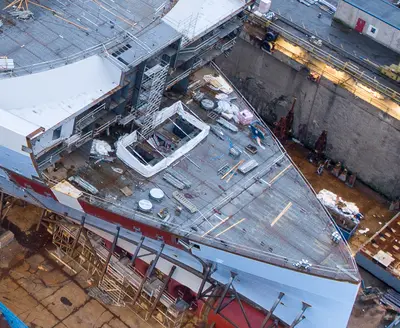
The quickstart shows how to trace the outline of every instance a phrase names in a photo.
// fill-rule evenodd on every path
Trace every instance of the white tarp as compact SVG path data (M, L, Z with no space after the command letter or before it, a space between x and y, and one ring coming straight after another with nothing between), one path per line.
M219 25L246 6L247 1L243 0L179 0L172 10L165 15L163 19L169 25L183 34L187 39L192 40L197 38L205 34L215 26Z
M111 146L105 141L104 140L94 139L92 143L92 146L90 152L91 155L106 156L108 156L113 150Z
M165 158L153 166L149 165L144 165L126 148L137 140L137 133L136 131L119 139L116 144L117 151L116 153L117 157L127 165L145 177L150 177L165 169L175 161L190 151L195 147L208 135L210 128L209 126L191 114L185 111L181 101L179 101L171 106L162 110L156 114L155 120L158 126L160 124L177 113L178 114L187 121L196 127L201 130L201 132L169 156Z
M355 203L349 202L344 201L343 199L332 192L324 189L317 194L317 197L321 202L324 206L340 215L351 218L355 215L359 213L359 209Z
M17 124L11 120L5 123L3 116L1 123L11 130L17 129L21 130L25 126L28 134L39 127L43 127L47 130L58 124L71 116L88 107L96 100L102 97L115 88L120 85L121 71L106 58L96 55L69 65L38 73L16 77L0 79L0 88L1 92L0 103L0 109L19 119ZM36 127L32 130L32 125Z

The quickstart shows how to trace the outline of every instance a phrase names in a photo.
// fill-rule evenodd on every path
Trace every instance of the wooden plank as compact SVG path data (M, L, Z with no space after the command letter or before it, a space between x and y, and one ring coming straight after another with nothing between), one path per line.
M242 164L246 161L242 160L240 161L229 170L221 177L221 180L225 179L226 176L241 165Z

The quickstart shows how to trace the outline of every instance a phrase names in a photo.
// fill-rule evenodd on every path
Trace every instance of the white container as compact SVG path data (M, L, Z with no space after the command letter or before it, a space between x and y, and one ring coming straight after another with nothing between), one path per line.
M245 125L249 125L254 119L254 115L248 110L246 109L238 113L237 117L238 117L240 124Z
M260 0L260 3L258 7L258 11L262 14L265 14L270 10L271 6L271 0Z

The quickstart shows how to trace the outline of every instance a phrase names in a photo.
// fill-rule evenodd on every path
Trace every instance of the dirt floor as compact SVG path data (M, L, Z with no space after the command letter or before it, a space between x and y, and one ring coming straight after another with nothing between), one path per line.
M362 183L357 181L353 188L349 187L326 170L320 177L316 172L316 167L307 160L308 150L296 143L292 142L288 142L285 147L291 157L296 164L313 187L317 193L323 189L326 189L333 192L347 201L354 202L359 208L364 217L359 226L354 236L350 239L349 243L354 255L362 245L377 231L397 213L389 211L389 202L383 197L366 186ZM390 321L386 320L391 318L385 308L380 304L378 300L364 302L361 297L363 293L360 287L359 294L354 306L349 322L348 328L384 328ZM364 282L365 286L377 287L384 291L389 287L384 283L361 268L359 268L361 276ZM367 228L370 230L366 233L362 234L358 231Z
M321 177L316 172L317 168L307 160L308 150L296 143L292 142L288 142L285 146L286 149L293 160L311 184L317 193L323 189L327 189L341 197L346 201L354 202L359 208L364 217L359 226L355 235L350 239L349 243L353 253L356 253L361 246L377 231L397 213L389 211L389 202L382 196L369 188L357 180L353 188L349 187L329 172L325 170ZM358 230L369 229L368 233L362 234Z
M16 240L0 251L0 257L2 265L0 269L0 302L3 303L30 327L41 328L129 328L144 328L159 327L154 321L150 324L142 320L138 315L126 308L105 305L88 296L86 288L91 286L86 273L74 267L74 272L66 267L62 268L55 262L44 248L34 253L18 244Z

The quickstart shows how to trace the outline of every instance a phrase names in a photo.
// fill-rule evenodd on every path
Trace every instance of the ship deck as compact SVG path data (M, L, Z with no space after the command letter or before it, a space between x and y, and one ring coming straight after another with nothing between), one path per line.
M180 190L163 179L165 170L149 178L145 178L130 168L116 157L111 162L89 159L89 146L84 146L70 154L64 156L57 166L58 170L45 172L51 181L59 181L78 175L100 191L95 195L84 192L87 201L124 216L133 218L147 224L188 238L199 243L199 247L204 244L265 262L297 270L306 271L294 265L302 260L308 260L313 266L305 272L341 280L358 281L357 269L348 247L342 240L338 245L332 241L331 235L336 229L332 221L312 190L278 142L265 126L268 133L263 143L265 150L258 146L251 137L249 128L230 122L239 128L237 134L222 127L225 136L223 141L210 131L207 137L185 156L177 160L170 166L190 183L190 188ZM256 160L259 165L247 174L236 172L229 181L218 174L218 170L226 164L232 169L241 160L247 161ZM138 202L144 199L149 200L149 191L153 188L160 188L165 194L165 198L160 202L152 201L153 208L151 213L142 213L138 211ZM187 103L187 110L195 115L210 126L217 125L215 118L188 97L181 100ZM197 210L194 214L184 207L179 215L175 213L177 206L181 206L172 195L178 190ZM235 90L233 94L237 99L233 101L241 110L246 109L253 111ZM192 76L193 82L201 79L205 74L216 73L205 67ZM240 158L232 158L228 152L232 144L243 151ZM164 221L156 214L166 207L171 217ZM215 97L215 92L204 86L199 89L210 98ZM251 154L244 149L250 144L257 148L257 154ZM119 137L105 135L99 138L111 142ZM165 107L175 101L165 99ZM157 129L166 129L171 122ZM160 156L158 151L154 151L154 157Z
M127 32L135 35L144 29L163 13L165 0L138 0L126 1L120 0L72 1L68 0L54 1L30 2L29 9L34 16L26 20L18 19L11 15L13 8L3 9L12 2L3 0L0 3L0 18L3 23L0 35L0 56L4 56L14 60L15 68L28 67L32 69L41 64L64 59L88 51L104 44L109 45Z

